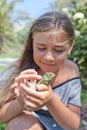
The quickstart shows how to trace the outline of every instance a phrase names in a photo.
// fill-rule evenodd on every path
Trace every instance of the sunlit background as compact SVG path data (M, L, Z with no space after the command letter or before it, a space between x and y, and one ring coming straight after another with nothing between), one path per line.
M62 0L18 0L0 0L0 72L4 71L8 66L11 62L19 57L24 46L29 29L33 21L38 17L45 12L53 10L61 10L66 12L69 16L73 23L75 30L76 36L75 45L72 52L71 56L69 56L70 59L74 61L78 65L80 72L82 84L82 91L81 98L83 107L83 109L85 105L85 111L86 111L85 115L86 117L85 118L87 119L87 114L86 116L87 110L87 103L86 105L87 99L87 0L66 0L68 1ZM87 127L83 129L83 130L87 130ZM4 130L4 128L0 128L0 130Z

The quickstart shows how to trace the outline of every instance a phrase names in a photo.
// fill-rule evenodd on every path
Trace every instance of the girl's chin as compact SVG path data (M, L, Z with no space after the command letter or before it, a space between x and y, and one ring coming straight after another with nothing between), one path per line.
M46 69L40 69L41 74L42 73L51 72L56 73L57 71L58 70Z
M56 73L58 69L57 67L56 69L56 65L43 64L40 66L38 67L40 67L40 71L44 73L49 72L51 72Z

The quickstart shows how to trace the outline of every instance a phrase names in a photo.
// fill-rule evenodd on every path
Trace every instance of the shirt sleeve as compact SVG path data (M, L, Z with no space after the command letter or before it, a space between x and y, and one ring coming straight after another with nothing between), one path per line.
M71 83L71 89L69 97L68 103L76 106L81 106L81 90L82 86L81 88L81 82L79 78L77 80L73 80Z

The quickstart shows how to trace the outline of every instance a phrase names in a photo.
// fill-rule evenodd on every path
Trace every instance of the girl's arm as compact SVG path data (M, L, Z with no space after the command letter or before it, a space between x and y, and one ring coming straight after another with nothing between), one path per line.
M63 130L77 130L80 124L80 108L76 106L68 104L67 108L54 93L53 96L52 100L47 103L46 105L49 111L58 124L63 128L65 129Z
M80 108L72 105L65 106L52 90L53 89L49 86L48 88L47 86L42 84L35 86L36 88L36 90L32 88L36 83L35 84L35 80L42 78L37 76L39 75L32 73L34 74L26 75L26 72L23 72L21 76L20 74L19 76L16 80L16 82L20 82L22 83L20 85L20 87L22 91L23 100L25 105L25 108L32 111L35 111L39 109L43 106L46 105L49 111L58 124L63 128L67 130L73 130L78 129L80 122ZM8 104L4 104L7 106L3 106L4 110L3 112L3 108L0 113L3 113L1 114L0 114L0 118L2 117L3 121L5 122L11 119L21 113L23 109L21 109L19 104L17 100L13 101L15 102L11 102ZM31 80L29 83L27 81L28 79ZM21 82L24 80L24 78L26 82ZM6 114L6 116L4 119L4 115ZM12 115L10 114L11 112L12 114Z
M34 90L29 87L28 88L25 84L21 84L21 86L23 93L24 103L27 110L35 111L40 109L41 107L45 105L48 109L48 110L59 125L66 130L74 130L78 129L80 122L80 108L73 105L67 104L69 105L65 106L52 90L51 87L46 87L48 86L44 85L41 84L37 86L37 91Z
M5 104L0 108L0 123L8 122L10 120L16 116L22 113L23 109L23 106L19 104L18 100L16 99L14 100L12 100L12 101Z
M24 106L24 102L22 98L20 86L21 82L23 82L25 78L26 79L28 80L32 78L32 75L36 74L34 75L37 77L37 79L42 79L41 78L41 76L39 76L39 78L36 76L37 74L37 72L35 70L31 69L28 70L26 70L20 73L20 75L16 78L14 83L12 83L14 84L10 86L14 89L14 90L16 97L16 99L4 104L0 109L0 123L7 122L19 114L21 114L23 110L24 108L25 110ZM33 81L33 80L35 77L32 79L32 83Z

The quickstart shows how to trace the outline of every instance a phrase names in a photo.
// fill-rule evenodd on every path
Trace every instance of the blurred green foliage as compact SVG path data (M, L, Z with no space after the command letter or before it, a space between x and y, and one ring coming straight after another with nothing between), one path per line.
M87 90L84 90L83 88L81 95L81 99L82 103L87 103Z
M15 46L15 47L19 47L20 43L24 43L24 39L26 38L24 38L29 27L26 28L26 26L22 25L21 22L25 22L27 26L27 22L29 26L29 24L32 20L33 18L30 17L28 13L22 10L21 11L19 10L14 11L16 10L14 10L15 6L23 1L24 0L12 0L8 2L7 0L0 0L0 53L4 53L3 52L5 53L9 47L12 48Z
M5 130L6 124L4 123L5 124L0 124L0 130Z
M73 49L72 54L70 57L72 60L78 64L80 72L81 72L81 77L84 90L85 89L87 89L87 1L85 2L80 2L79 4L75 1L77 0L71 0L72 5L73 5L71 9L69 7L68 13L69 11L69 15L74 25L75 30L76 34L76 38L75 45Z
M75 30L76 34L75 46L74 47L72 53L69 58L75 62L76 62L79 67L80 73L81 71L81 76L83 89L81 95L82 102L87 102L87 35L87 0L81 1L83 0L67 0L67 2L62 0L60 0L62 2L59 2L59 0L56 0L55 1L55 6L50 5L58 10L62 10L69 14L69 16L71 19L74 25ZM25 38L28 31L30 25L33 20L29 16L24 13L24 18L27 19L28 17L28 22L25 27L21 30L17 31L14 30L13 24L14 24L12 20L11 21L11 16L13 12L15 4L16 4L22 0L12 0L11 3L7 3L7 0L0 0L0 54L1 52L0 57L8 57L6 56L16 57L18 56L22 48L23 43L25 42ZM0 130L5 130L5 128L6 124L0 124ZM9 51L8 56L6 50L8 50L8 48L12 48ZM6 67L1 67L0 70L2 70ZM18 17L23 19L23 16L21 17L22 16ZM5 54L2 53L3 50ZM18 51L18 55L17 53ZM82 2L79 2L80 1Z
M53 3L53 6L51 4L51 8L53 7L53 9L60 10L62 10L66 12L69 16L73 23L76 35L76 38L74 47L70 56L68 57L72 60L78 65L80 72L82 83L83 89L86 89L87 91L87 0L66 0L68 1L60 0L55 0L55 3Z
M12 4L8 4L6 0L1 0L0 3L0 52L2 49L2 47L4 43L7 39L7 38L10 39L11 37L11 40L14 36L14 31L12 27L11 21L10 18L11 20L10 16L11 18L10 13L12 12L13 6L12 8L13 5Z
M74 47L72 53L69 58L75 62L76 62L79 67L79 69L81 73L81 77L84 90L85 89L87 89L87 68L86 70L87 64L87 28L87 0L81 1L83 0L67 0L67 2L63 1L65 0L60 0L62 2L59 2L59 0L56 0L55 1L54 8L56 8L58 10L62 10L67 12L72 21L73 22L76 34L75 46ZM18 56L21 51L21 50L26 39L27 34L30 26L32 22L34 19L29 17L27 14L20 11L19 12L23 15L18 15L18 18L16 18L16 22L17 21L20 19L24 20L22 19L28 20L25 26L15 26L14 28L14 20L13 22L11 16L14 12L14 8L16 4L22 1L23 0L12 0L12 1L8 3L7 0L1 0L0 3L0 51L2 54L2 51L7 54L7 51L9 51L8 55L7 55L8 57L10 52L10 56L14 57ZM7 48L11 48L11 52L9 49ZM19 27L22 28L18 30ZM3 54L0 55L3 57ZM13 51L14 49L15 51L15 52ZM18 55L17 53L18 51Z

